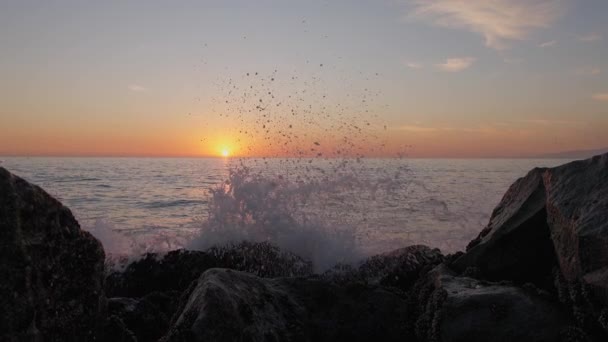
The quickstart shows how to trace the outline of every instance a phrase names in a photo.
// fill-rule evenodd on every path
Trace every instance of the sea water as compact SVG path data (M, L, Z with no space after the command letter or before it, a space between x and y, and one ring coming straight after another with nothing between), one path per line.
M312 159L158 158L101 158L3 157L1 166L33 183L39 185L70 208L83 227L101 240L108 254L133 254L182 248L204 249L211 246L244 240L269 241L312 260L318 268L328 267L337 262L351 262L370 254L379 253L414 244L422 244L439 248L445 253L462 250L488 222L490 214L511 183L535 167L560 165L568 160L538 159L410 159L406 158Z

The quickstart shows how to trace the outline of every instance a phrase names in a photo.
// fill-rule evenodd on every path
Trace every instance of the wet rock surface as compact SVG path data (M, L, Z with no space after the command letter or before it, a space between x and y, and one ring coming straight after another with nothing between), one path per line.
M155 291L183 291L207 269L221 267L244 271L263 277L296 276L312 275L312 263L294 254L281 250L277 247L268 243L243 242L238 244L221 247L215 247L205 251L175 250L163 255L150 253L127 266L124 271L112 272L108 277L106 284L106 291L109 297L140 297Z
M601 339L608 338L608 326L605 322L608 312L608 153L590 159L568 163L554 168L534 169L525 177L514 183L494 211L489 224L469 246L467 252L453 263L453 267L461 272L472 269L477 270L480 277L495 280L510 280L520 283L530 282L556 295L564 305L569 307L578 327Z
M339 286L316 278L286 278L264 279L247 273L224 269L212 269L205 272L192 288L189 295L168 334L162 341L332 341L343 340L366 341L374 339L385 341L400 341L407 337L405 326L407 306L403 297L379 287L370 287L361 285Z
M533 288L521 288L512 284L481 281L470 277L459 276L445 265L441 265L430 272L417 284L416 292L418 299L419 314L415 327L418 340L426 341L559 341L564 334L563 327L568 325L569 319L565 310L549 296L538 292Z
M69 209L53 198L40 188L0 168L0 340L33 340L92 340L99 326L105 306L103 286L104 274L103 270L105 255L101 244L87 232L81 230Z

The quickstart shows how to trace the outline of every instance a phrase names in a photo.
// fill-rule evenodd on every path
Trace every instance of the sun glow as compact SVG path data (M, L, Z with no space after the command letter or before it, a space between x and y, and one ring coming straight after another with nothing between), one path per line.
M222 148L221 152L221 156L224 157L229 157L230 155L230 150L227 148Z

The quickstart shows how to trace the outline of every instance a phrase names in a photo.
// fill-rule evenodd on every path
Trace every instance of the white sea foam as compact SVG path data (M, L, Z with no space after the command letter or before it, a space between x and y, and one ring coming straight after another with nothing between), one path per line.
M356 168L344 163L335 163L322 169L312 170L300 165L284 173L269 172L268 167L258 171L242 164L231 169L227 181L209 190L211 194L207 217L201 222L201 232L187 247L203 250L212 246L244 241L269 242L310 260L318 271L340 263L350 263L363 257L365 253L358 240L360 236L359 228L364 224L371 209L365 200L377 200L377 195L385 196L402 187L400 172L390 177L379 171L372 177L363 178L356 172L364 170L359 161ZM282 163L275 160L275 165Z

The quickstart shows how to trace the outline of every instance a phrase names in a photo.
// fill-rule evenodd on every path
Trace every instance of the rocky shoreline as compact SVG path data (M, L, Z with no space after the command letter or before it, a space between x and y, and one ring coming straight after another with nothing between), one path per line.
M608 153L593 158L556 167L534 169L510 187L492 214L489 224L467 247L466 251L449 255L425 246L411 246L367 259L356 266L338 265L323 274L315 274L309 261L266 243L244 243L202 251L176 250L163 255L149 254L130 264L121 272L108 272L104 267L105 256L102 245L90 234L82 230L70 211L40 188L0 168L0 341L371 341L608 341Z

